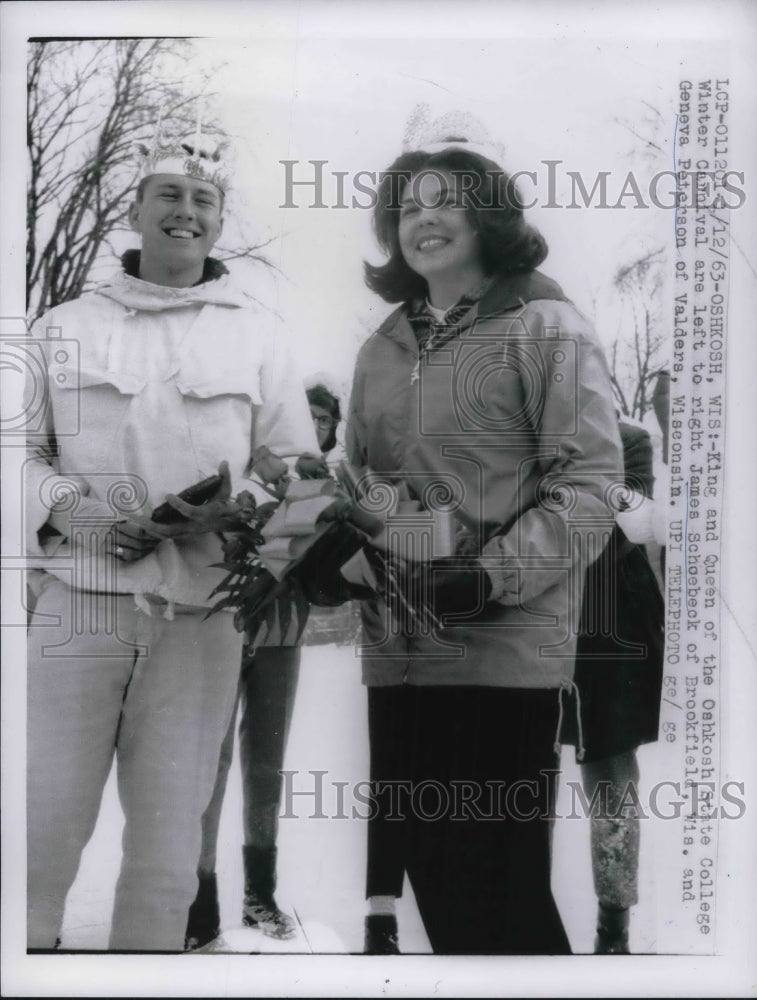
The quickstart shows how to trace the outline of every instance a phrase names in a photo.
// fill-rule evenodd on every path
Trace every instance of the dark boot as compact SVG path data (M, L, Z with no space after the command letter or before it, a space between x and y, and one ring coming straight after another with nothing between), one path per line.
M629 910L625 908L610 908L600 903L598 912L597 933L594 949L594 954L630 954L629 943Z
M396 916L392 914L369 914L365 919L364 954L381 955L400 954L398 943L398 928Z
M219 936L220 932L220 915L216 873L206 875L199 875L199 884L196 897L189 910L184 946L186 952L202 947Z
M277 907L274 897L276 882L276 848L261 848L244 845L243 856L245 879L245 892L242 918L244 926L258 928L267 936L279 939L288 939L295 936L296 928L294 920Z

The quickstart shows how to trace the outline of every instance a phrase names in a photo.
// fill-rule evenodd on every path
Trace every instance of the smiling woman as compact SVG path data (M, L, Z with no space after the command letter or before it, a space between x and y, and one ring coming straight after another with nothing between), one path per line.
M544 776L555 771L561 730L561 691L572 686L575 604L585 568L583 525L613 523L603 495L621 464L609 379L600 349L586 323L555 283L534 269L546 258L546 241L525 222L515 187L503 169L454 132L432 128L421 146L397 158L381 182L373 225L388 262L366 266L366 283L386 301L403 303L362 347L356 364L347 434L348 460L394 487L400 496L426 516L436 496L458 497L451 509L454 555L422 556L403 543L398 520L388 519L384 539L415 592L426 596L438 623L433 632L382 600L363 601L363 679L367 686L372 796L368 833L366 953L397 953L399 946L395 904L407 873L433 950L449 954L565 954L570 946L550 888L550 822L554 793ZM531 789L528 805L508 804L495 816L449 808L462 784L485 801L495 785ZM440 809L434 814L413 794L430 785L439 792ZM399 818L387 788L410 789L410 803ZM572 500L559 502L558 482Z
M136 201L130 206L129 215L132 228L142 236L142 250L139 276L144 280L173 287L189 287L201 281L204 263L222 230L223 197L219 189L209 182L182 175L156 174L144 179L138 188Z
M438 308L446 308L453 304L461 295L485 276L478 236L472 224L461 193L462 179L447 170L441 171L433 170L416 175L413 183L407 185L402 197L398 232L400 248L408 266L428 281L430 302Z
M547 256L547 245L541 234L525 221L521 199L512 179L492 160L455 145L435 152L413 151L401 154L383 175L373 218L378 243L389 258L385 264L364 266L368 286L388 302L404 302L428 295L433 306L445 309L485 276L502 276L528 272L539 266Z

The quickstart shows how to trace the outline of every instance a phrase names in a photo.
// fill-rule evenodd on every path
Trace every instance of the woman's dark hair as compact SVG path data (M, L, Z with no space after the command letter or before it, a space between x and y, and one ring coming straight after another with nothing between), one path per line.
M330 451L336 446L336 425L341 419L340 405L337 397L321 384L317 384L306 391L308 403L325 409L335 421L328 437L320 448L323 453Z
M390 257L386 264L377 266L364 262L366 285L388 302L400 302L427 295L427 281L411 269L404 260L399 243L400 203L405 187L414 175L427 170L447 171L461 178L464 201L468 210L472 227L479 234L483 268L488 275L518 273L532 270L546 259L548 251L546 242L537 229L525 223L522 204L513 181L495 162L468 151L452 148L435 153L411 152L402 155L381 175L373 217L374 230L380 247Z

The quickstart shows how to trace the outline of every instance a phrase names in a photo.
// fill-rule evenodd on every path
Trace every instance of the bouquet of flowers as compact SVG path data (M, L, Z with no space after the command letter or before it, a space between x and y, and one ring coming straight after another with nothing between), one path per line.
M235 628L245 634L245 641L252 647L262 644L295 644L302 635L313 599L308 570L314 555L324 558L332 552L345 561L362 546L363 538L346 524L347 500L342 496L324 461L320 457L302 456L295 465L300 480L290 479L286 464L263 446L252 454L252 468L271 499L260 505L249 491L241 491L231 503L234 514L230 524L227 518L223 542L224 561L219 566L228 572L210 596L222 596L207 614L233 608ZM318 598L326 603L342 603L347 597L336 593Z
M249 491L241 491L232 503L233 517L226 520L227 534L222 535L226 575L210 596L222 595L208 614L224 609L234 609L234 624L252 649L261 644L296 644L306 625L311 605L336 606L350 599L363 599L379 594L388 604L425 623L439 624L422 602L417 609L407 597L405 584L391 556L366 542L383 530L383 522L359 507L356 470L342 462L338 481L332 477L322 457L302 456L296 463L297 480L290 479L286 464L263 446L253 453L251 467L272 499L259 505ZM350 583L339 571L355 557L363 561L365 585Z

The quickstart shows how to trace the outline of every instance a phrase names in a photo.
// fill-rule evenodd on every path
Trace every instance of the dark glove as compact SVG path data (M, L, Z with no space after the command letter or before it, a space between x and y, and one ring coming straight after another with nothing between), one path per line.
M332 529L324 533L307 553L297 570L297 575L303 594L311 604L326 607L335 607L354 599L359 600L372 595L372 591L366 594L363 588L354 586L341 575L340 568L363 546L363 536L345 523L340 523Z
M411 592L421 596L437 618L446 615L472 615L482 611L492 592L492 584L488 574L475 557L452 556L415 564L410 571Z

